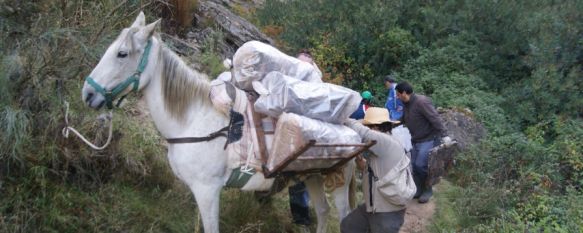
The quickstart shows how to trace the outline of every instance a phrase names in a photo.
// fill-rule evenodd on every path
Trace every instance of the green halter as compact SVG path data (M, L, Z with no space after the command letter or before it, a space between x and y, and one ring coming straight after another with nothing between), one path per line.
M150 38L148 41L141 58L138 67L134 73L130 76L123 82L114 87L113 89L108 91L103 87L96 82L89 76L86 77L86 81L99 93L105 97L106 105L109 109L113 109L113 102L118 95L126 89L129 85L133 84L132 92L137 92L139 85L139 78L148 62L148 58L150 51L152 42ZM120 98L120 99L116 105L118 108L125 97L125 95Z

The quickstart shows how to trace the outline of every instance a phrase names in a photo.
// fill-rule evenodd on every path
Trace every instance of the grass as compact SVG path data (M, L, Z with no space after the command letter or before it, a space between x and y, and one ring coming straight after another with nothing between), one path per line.
M2 136L0 139L0 145L2 145L0 152L0 160L7 160L12 162L10 163L17 163L22 164L24 159L21 155L23 148L29 141L31 124L26 112L9 106L5 106L0 112L0 133Z
M430 232L448 232L452 229L456 229L458 225L459 226L455 208L455 202L451 199L453 199L458 188L454 186L449 182L443 179L442 179L439 185L439 191L434 193L434 197L436 201L436 211L429 227Z
M3 221L0 221L0 231L5 232L141 232L192 232L195 223L190 216L196 216L193 200L182 186L167 190L136 188L125 184L112 182L96 190L88 191L75 186L49 183L43 192L35 192L32 184L23 184L11 186L5 190L1 207ZM28 195L23 195L22 191L28 191Z

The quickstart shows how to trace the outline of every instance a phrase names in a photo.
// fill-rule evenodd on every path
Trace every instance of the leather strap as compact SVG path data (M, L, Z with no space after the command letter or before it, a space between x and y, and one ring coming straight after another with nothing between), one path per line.
M172 138L166 139L168 143L174 144L185 143L192 143L209 141L214 139L218 137L227 137L227 134L223 133L224 131L228 131L229 127L230 126L227 126L223 128L204 137L190 137L176 138Z

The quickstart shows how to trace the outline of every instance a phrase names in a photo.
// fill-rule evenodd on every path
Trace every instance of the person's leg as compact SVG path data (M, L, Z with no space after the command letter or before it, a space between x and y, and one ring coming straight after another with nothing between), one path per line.
M431 198L432 194L432 186L427 184L428 167L429 155L430 150L434 147L435 142L432 140L427 142L417 143L416 145L418 152L416 159L414 162L414 170L419 180L420 185L422 188L422 192L419 198L419 203L425 203Z
M289 197L290 209L292 214L293 222L294 224L307 225L311 225L311 219L309 213L308 195L306 189L305 185L302 181L298 183L289 187L288 191L289 193Z
M340 229L341 233L365 233L369 231L369 227L368 218L366 218L370 215L366 212L366 208L364 204L361 204L355 209L346 216L341 222Z
M417 190L413 198L419 198L425 190L425 183L424 183L427 172L427 160L426 156L423 156L423 153L428 152L431 148L429 142L423 142L419 143L412 143L411 157L411 161L414 181L416 185Z
M415 156L415 160L413 160L413 171L422 178L426 177L428 173L428 158L429 152L434 146L434 142L433 140L431 141L416 143L414 146L416 154Z
M393 212L381 213L370 214L369 223L370 221L370 233L398 233L400 229L404 222L405 213L405 209Z

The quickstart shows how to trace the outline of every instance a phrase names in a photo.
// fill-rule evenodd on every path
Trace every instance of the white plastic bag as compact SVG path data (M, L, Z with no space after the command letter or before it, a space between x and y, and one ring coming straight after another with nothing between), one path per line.
M350 144L354 144L361 143L361 137L353 130L345 126L341 125L327 123L291 113L283 113L280 117L277 122L274 139L270 155L267 162L267 168L272 170L283 163L288 158L294 155L295 152L311 140L315 140L319 143ZM284 171L296 171L307 170L313 168L318 168L329 167L332 161L326 157L345 155L355 150L355 147L312 147L303 153L301 157L305 158L310 157L310 163L298 163L294 162L284 169Z
M265 77L265 75L272 71L278 71L291 77L310 82L321 82L322 73L314 66L308 63L287 55L270 45L257 41L249 41L241 46L236 52L233 57L233 70L234 78L233 83L238 87L244 90L253 90L252 81L259 81Z
M270 72L260 83L268 93L261 93L255 104L256 111L263 113L276 118L284 112L294 113L311 118L320 120L331 123L342 123L357 109L362 98L358 93L350 89L340 86L328 83L312 83L303 81L290 77L278 72ZM255 87L259 86L256 82Z

